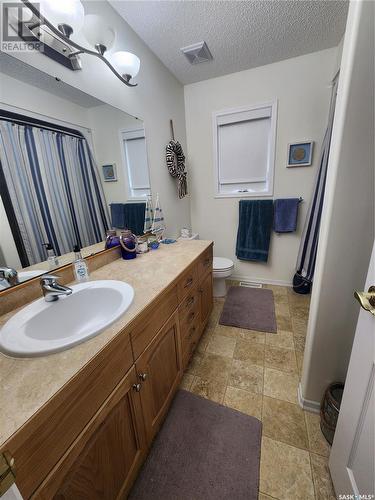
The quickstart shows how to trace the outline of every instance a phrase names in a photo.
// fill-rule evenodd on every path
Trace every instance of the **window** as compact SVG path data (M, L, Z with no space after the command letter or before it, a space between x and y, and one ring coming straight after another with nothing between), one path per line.
M276 129L277 104L276 102L263 104L245 108L215 112L213 116L214 147L215 197L244 197L273 195L273 181Z
M129 186L129 197L136 199L144 199L151 193L147 155L145 132L143 128L141 129L123 131L122 134L123 148Z

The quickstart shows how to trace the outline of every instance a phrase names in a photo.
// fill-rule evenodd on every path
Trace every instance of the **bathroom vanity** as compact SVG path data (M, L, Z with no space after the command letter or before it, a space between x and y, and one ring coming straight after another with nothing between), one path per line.
M209 317L212 307L212 242L192 241L165 246L129 262L118 259L91 273L91 279L115 279L125 281L132 285L135 291L134 301L124 316L96 337L71 349L50 356L31 359L10 359L0 354L1 400L3 406L1 410L0 450L9 460L14 459L15 482L24 498L52 499L113 499L126 497L158 431ZM4 323L14 312L0 317L0 324Z

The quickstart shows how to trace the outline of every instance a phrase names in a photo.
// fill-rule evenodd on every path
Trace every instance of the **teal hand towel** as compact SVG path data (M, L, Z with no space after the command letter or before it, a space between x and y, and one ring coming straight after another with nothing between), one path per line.
M134 234L139 235L143 234L145 214L145 203L141 202L142 203L128 203L122 204L112 203L111 205L112 227L120 229L130 229Z
M273 200L241 200L239 203L239 222L237 236L236 253L237 259L254 261L267 262L268 258L271 231L273 220Z

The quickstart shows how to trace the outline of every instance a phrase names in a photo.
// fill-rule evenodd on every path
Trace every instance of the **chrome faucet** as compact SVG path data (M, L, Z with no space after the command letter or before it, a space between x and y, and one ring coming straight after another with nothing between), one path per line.
M0 279L2 279L6 281L9 285L9 286L13 286L19 283L18 278L18 274L16 270L12 268L4 267L0 267Z
M72 294L72 289L64 286L58 283L59 277L52 275L45 275L41 277L40 282L44 297L46 302L50 302L58 300L59 296L64 295L68 295Z

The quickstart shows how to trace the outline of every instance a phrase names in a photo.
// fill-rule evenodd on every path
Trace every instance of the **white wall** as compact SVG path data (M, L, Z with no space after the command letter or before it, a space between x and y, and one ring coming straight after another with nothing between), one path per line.
M374 30L374 2L350 2L347 28L344 41L337 100L326 186L313 291L312 295L302 378L301 397L312 402L318 408L324 390L330 382L345 379L360 307L353 297L353 290L363 290L374 239Z
M120 138L120 130L129 129L144 128L143 122L113 107L106 105L91 108L87 111L91 125L95 156L98 166L106 199L108 204L112 202L121 203L125 203L128 199L129 185ZM116 163L117 174L118 182L105 182L101 165Z
M229 257L235 262L235 276L272 283L289 284L293 276L302 228L312 191L317 168L321 143L327 123L330 94L331 90L329 86L334 73L336 48L319 52L185 86L185 104L189 167L191 174L190 184L192 195L191 209L193 230L199 233L201 238L215 240L214 255ZM274 191L274 198L303 196L304 202L300 206L298 229L294 234L272 235L268 264L238 261L235 256L239 198L223 199L214 199L213 152L212 112L220 110L271 101L278 98L278 110ZM287 143L302 140L315 140L313 166L286 169Z
M144 120L147 134L147 141L153 191L159 193L166 223L168 236L177 236L180 227L190 224L190 210L188 197L182 200L178 199L176 182L169 174L165 165L165 147L170 138L169 120L173 118L176 137L186 150L183 87L121 17L104 1L89 1L84 3L87 14L97 14L116 30L117 34L115 45L111 50L128 50L137 54L141 61L141 70L137 77L138 87L129 88L119 81L102 62L93 57L82 54L83 70L73 72L41 54L17 53L15 56L51 75L59 77L65 82L106 102Z
M74 125L86 128L88 125L87 109L42 89L3 73L0 73L0 101L3 109L8 109L13 112L22 114L24 111L28 111L27 115L42 119L41 114L46 120L49 118L59 121L64 125L68 127ZM25 71L24 75L28 73Z

